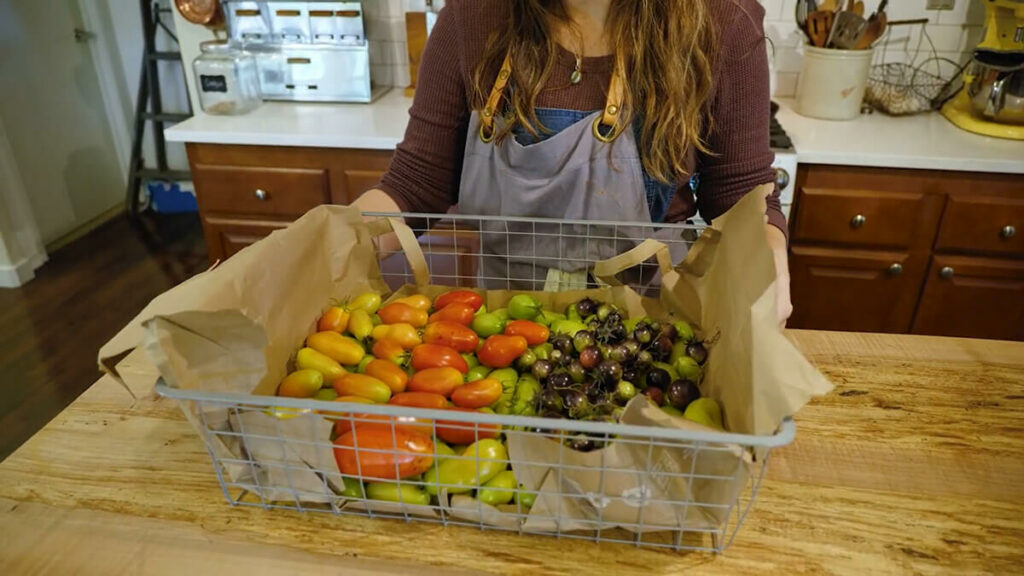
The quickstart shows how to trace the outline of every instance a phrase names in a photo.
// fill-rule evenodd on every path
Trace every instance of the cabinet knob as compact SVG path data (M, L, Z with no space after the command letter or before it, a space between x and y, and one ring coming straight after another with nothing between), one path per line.
M901 263L892 263L888 269L888 273L892 276L899 276L903 271L903 267Z
M858 229L864 226L866 222L866 217L860 214L858 214L852 218L850 222L850 226L855 229Z
M941 269L939 273L940 277L944 279L951 279L954 275L954 268L947 266Z
M1004 239L1009 239L1014 237L1016 233L1015 227L1011 225L1007 225L1000 229L1000 236Z
M270 195L262 189L257 189L254 193L255 198L261 201L266 201Z

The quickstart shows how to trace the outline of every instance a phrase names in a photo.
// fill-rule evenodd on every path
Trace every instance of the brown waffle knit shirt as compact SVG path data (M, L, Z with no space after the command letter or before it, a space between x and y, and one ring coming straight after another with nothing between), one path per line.
M473 71L491 33L503 25L503 0L450 0L443 9L428 42L419 71L419 80L406 134L379 186L396 202L402 211L442 213L458 202L460 178L469 121ZM763 29L764 9L754 0L710 0L712 16L719 30L720 48L711 109L714 128L707 141L713 155L691 153L687 163L688 173L699 172L700 185L696 199L687 184L677 189L666 220L673 223L693 216L697 210L708 221L723 213L754 187L774 181L773 154L769 146L769 77ZM539 107L591 111L603 108L613 66L613 56L585 58L582 63L582 81L574 86L567 81L575 65L575 57L563 48L550 84L537 101ZM787 229L776 192L768 201L768 220L786 234Z

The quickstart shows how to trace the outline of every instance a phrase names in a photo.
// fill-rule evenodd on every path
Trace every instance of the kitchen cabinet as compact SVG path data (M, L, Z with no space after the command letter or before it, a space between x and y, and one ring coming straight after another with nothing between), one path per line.
M855 331L910 332L921 334L1024 340L1024 238L1017 232L1024 227L1024 175L1014 175L801 164L791 224L792 327Z
M375 150L208 144L190 143L187 148L205 238L211 263L226 258L293 221L310 209L325 203L348 204L379 181L389 165L393 150Z

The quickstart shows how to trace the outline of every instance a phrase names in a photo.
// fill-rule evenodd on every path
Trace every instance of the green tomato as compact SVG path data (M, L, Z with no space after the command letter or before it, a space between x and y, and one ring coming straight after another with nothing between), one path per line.
M509 471L504 471L499 473L486 483L477 493L477 498L482 502L494 506L502 505L511 502L515 495L517 483L513 472Z
M670 415L681 418L684 417L684 413L677 408L669 405L659 407L662 411Z
M538 360L547 360L550 358L550 354L554 349L554 345L548 342L539 345L532 348L532 351Z
M511 413L512 409L513 398L516 391L518 379L518 372L513 368L505 368L492 371L488 376L497 380L502 384L503 391L497 402L493 405L495 413L500 414L507 414Z
M482 338L486 338L493 335L500 334L504 331L506 322L496 313L484 313L474 317L471 324L471 328Z
M542 304L535 298L526 294L519 294L511 298L508 304L509 316L514 319L533 320L542 312L543 308Z
M525 487L520 483L519 489L515 494L515 501L522 509L530 509L534 504L537 497L537 492L525 491Z
M348 477L342 477L344 487L340 495L351 498L358 498L360 499L365 498L363 484L354 478Z
M466 362L469 369L473 368L480 365L478 360L476 354L472 353L464 353L460 355Z
M570 336L575 336L576 333L587 328L582 322L569 319L559 320L552 323L551 328L551 332L558 334L562 334Z
M444 459L436 466L424 473L425 491L432 495L436 495L439 487L443 487L451 494L467 493L482 486L508 467L507 450L502 443L494 439L482 439L468 447L462 455L469 458L463 459Z
M693 358L684 355L676 359L673 364L678 376L699 384L702 374L702 369L698 363Z
M668 372L672 380L675 380L679 378L679 373L675 367L670 364L662 362L653 362L651 367L659 368L664 370Z
M436 440L434 443L435 449L435 455L438 457L451 456L455 456L456 452L446 443L440 440ZM435 460L435 467L436 465L436 458Z
M507 323L511 319L508 308L501 308L491 312L499 317L502 321Z
M565 315L548 310L542 310L540 314L536 317L534 321L542 325L550 327L553 323L561 320L565 320Z
M467 383L484 379L489 375L492 369L486 366L478 365L469 369L466 378Z
M478 315L487 313L487 309L486 305L481 305L481 306L475 313L475 315Z
M382 320L378 314L372 314L371 317L371 321L373 326L378 326L382 324Z
M407 484L400 484L388 482L372 482L367 484L366 491L369 499L408 504L422 505L425 506L430 504L430 496L423 490L416 486Z
M332 388L324 388L319 390L314 394L312 398L316 400L325 401L331 401L335 400L338 396L337 392Z
M539 381L531 374L523 374L519 378L517 383L512 405L512 413L516 415L531 416L536 415L536 410L537 398L541 392L541 386Z
M582 318L577 310L575 303L570 303L567 307L565 313L566 318L572 321L581 322Z
M678 333L677 337L687 343L693 342L695 338L695 334L690 324L682 320L678 320L672 324Z
M357 367L357 373L361 374L365 373L366 366L376 358L371 354L366 354L360 361Z
M683 415L687 419L705 426L719 430L724 430L720 405L713 399L708 397L704 397L693 401L687 407Z

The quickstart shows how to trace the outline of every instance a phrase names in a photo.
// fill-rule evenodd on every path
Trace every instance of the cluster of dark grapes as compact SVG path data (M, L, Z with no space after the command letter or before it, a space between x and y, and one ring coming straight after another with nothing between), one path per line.
M629 400L639 393L645 394L659 406L670 406L682 411L691 402L701 396L698 386L699 368L690 372L690 378L672 376L675 371L669 362L674 355L688 355L699 367L706 361L707 352L702 343L695 340L691 329L684 323L660 322L643 320L627 322L615 306L586 298L575 303L575 312L583 321L586 328L578 331L573 336L553 333L549 339L550 348L543 359L535 352L529 352L519 360L519 370L529 370L541 383L542 391L538 398L537 414L545 417L597 421L617 422ZM604 446L602 439L580 434L569 440L567 445L584 452Z

